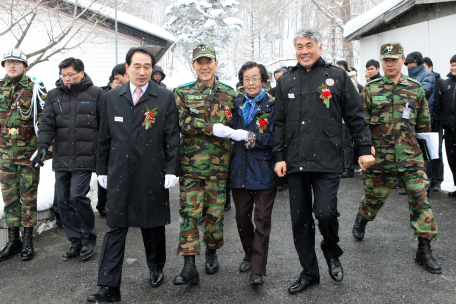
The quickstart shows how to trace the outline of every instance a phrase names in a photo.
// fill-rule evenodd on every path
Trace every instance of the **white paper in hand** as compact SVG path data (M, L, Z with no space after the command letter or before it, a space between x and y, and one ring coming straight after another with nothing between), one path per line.
M426 142L429 152L431 159L438 159L439 157L439 133L437 132L431 132L427 133L417 133L415 138L427 140L426 141Z

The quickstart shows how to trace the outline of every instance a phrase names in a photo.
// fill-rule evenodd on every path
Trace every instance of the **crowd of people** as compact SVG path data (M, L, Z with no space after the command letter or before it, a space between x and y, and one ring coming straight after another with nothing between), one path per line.
M224 245L223 228L224 212L230 208L230 193L235 206L235 218L244 255L240 260L239 271L250 272L249 285L263 285L266 272L272 211L277 192L288 188L293 239L302 269L298 279L288 290L293 295L321 282L315 249L315 218L323 238L321 245L330 277L337 282L343 281L344 273L340 257L344 253L339 244L337 197L340 179L354 177L355 161L366 174L363 196L354 218L353 235L358 241L364 239L368 222L373 221L397 182L405 188L410 207L410 223L418 242L415 261L430 273L441 274L441 267L432 255L431 244L439 232L428 199L429 191L439 191L443 176L443 159L425 161L415 134L433 131L440 133L440 144L445 129L445 141L450 168L456 177L456 117L452 113L456 89L456 54L450 61L451 71L445 81L432 71L432 61L415 51L406 56L399 42L384 43L380 48L379 59L366 62L366 86L358 84L357 71L342 60L333 65L322 58L322 34L313 28L302 28L293 39L298 64L268 73L264 64L248 61L239 69L236 90L219 80L216 74L218 63L214 46L202 42L193 48L192 67L198 78L169 91L163 81L166 75L150 51L142 47L131 48L126 55L126 62L114 67L107 86L100 88L93 84L80 59L67 58L58 65L60 77L55 88L46 93L43 83L26 76L27 58L21 50L13 49L6 52L1 63L7 74L0 82L0 117L2 144L0 148L0 179L8 228L8 242L0 253L0 263L18 254L23 261L34 257L32 235L37 219L36 202L40 168L52 153L56 200L54 207L70 243L70 248L61 258L66 261L76 258L87 259L94 254L97 239L94 214L88 194L92 172L96 172L98 180L98 210L106 219L110 229L105 235L101 246L98 269L98 291L87 298L88 302L112 302L121 300L120 288L126 236L129 227L141 227L151 285L158 288L165 280L166 247L165 226L170 223L169 189L180 184L180 228L177 255L183 258L183 269L174 279L174 285L196 284L201 281L194 259L205 246L205 274L216 274L220 268L216 251ZM404 64L408 67L409 76L400 73ZM201 238L198 226L201 222L205 227ZM22 239L19 234L20 226L25 227ZM272 76L277 85L271 89Z

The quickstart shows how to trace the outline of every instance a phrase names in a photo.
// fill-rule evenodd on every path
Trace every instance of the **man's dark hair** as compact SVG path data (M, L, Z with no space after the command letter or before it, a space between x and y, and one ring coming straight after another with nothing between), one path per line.
M59 69L59 73L63 68L73 67L74 70L79 73L79 72L84 71L84 66L83 62L79 59L73 58L74 57L70 57L65 59L58 65Z
M113 83L114 79L115 80L114 76L111 75L109 78L109 83Z
M126 61L127 65L131 65L132 56L137 52L143 53L150 56L151 58L152 67L155 65L156 61L155 57L151 51L146 48L142 47L134 47L130 48L126 55Z
M453 63L455 63L456 61L456 55L453 55L450 60L450 64Z
M431 59L428 57L424 57L424 59L423 59L425 64L429 67L433 67L433 63Z
M248 61L241 67L239 71L238 76L239 81L243 84L243 77L244 71L245 71L252 68L257 67L260 69L261 77L262 82L265 83L268 81L268 74L266 69L264 65L260 64L257 63L252 61Z
M276 69L278 70L275 70L273 74L274 74L275 77L275 74L279 73L283 73L287 72L287 69L283 67L280 68Z
M375 68L379 68L380 66L380 65L379 61L378 61L374 59L371 59L367 61L366 65L366 69L370 67L370 66L374 66Z
M123 75L121 76L125 75L126 71L125 63L120 63L122 64L118 64L113 68L112 72L112 76L119 75Z
M343 66L346 71L348 72L349 70L347 62L343 60L339 60L341 61L337 61L336 64L337 65Z

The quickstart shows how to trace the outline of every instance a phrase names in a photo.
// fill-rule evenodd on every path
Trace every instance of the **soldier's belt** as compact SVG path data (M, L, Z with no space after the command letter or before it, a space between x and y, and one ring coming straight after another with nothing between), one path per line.
M6 135L21 135L22 131L21 133L21 128L1 128L1 132Z

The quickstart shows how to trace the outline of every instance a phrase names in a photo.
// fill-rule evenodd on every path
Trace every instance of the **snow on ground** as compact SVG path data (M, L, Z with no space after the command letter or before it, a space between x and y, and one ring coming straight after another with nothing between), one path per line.
M40 181L38 189L38 198L37 207L38 211L48 210L48 209L52 208L54 197L54 193L55 175L52 169L52 160L47 160L49 161L45 161L45 165L40 169ZM90 185L90 190L87 196L92 200L92 205L96 204L97 200L97 179L95 173L93 173ZM0 220L3 216L4 205L3 202L3 198L0 194Z

